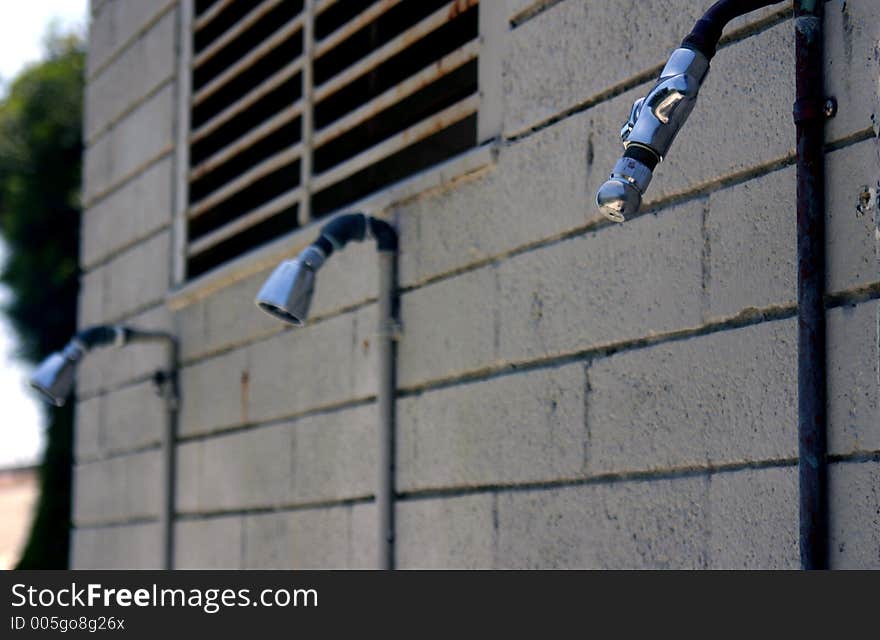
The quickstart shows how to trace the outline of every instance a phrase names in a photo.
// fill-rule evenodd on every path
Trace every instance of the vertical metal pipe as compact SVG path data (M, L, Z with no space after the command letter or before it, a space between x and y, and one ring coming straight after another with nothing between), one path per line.
M176 441L179 400L177 384L177 376L178 344L175 339L171 339L168 348L168 377L164 382L162 393L166 406L166 421L162 443L162 475L164 479L162 514L160 519L161 523L163 544L163 569L173 569L174 563L174 526L176 479Z
M166 405L166 418L161 445L162 457L162 468L161 472L163 480L161 509L159 516L160 533L162 540L162 565L164 569L172 569L174 552L174 528L176 477L176 439L179 410L178 369L179 347L178 341L172 334L162 331L143 330L130 327L124 327L127 332L127 340L133 342L164 342L168 348L166 370L156 372L154 379L157 390Z
M825 207L824 142L823 29L823 2L819 0L795 0L796 64L796 101L794 110L797 141L797 235L798 257L798 362L800 549L802 569L823 569L828 567L828 509L827 486L825 311L824 299L825 271L824 239Z
M387 570L394 569L394 488L395 408L395 369L397 322L397 300L396 281L397 253L390 251L379 251L379 281L378 302L379 326L377 344L379 363L379 375L377 393L377 405L379 424L378 461L378 474L376 492L378 531L378 568Z

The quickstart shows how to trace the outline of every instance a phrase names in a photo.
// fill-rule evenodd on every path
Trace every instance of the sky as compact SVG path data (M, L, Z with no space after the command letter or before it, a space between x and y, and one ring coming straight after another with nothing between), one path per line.
M45 442L44 431L44 409L28 387L26 381L31 367L20 362L16 357L16 337L5 316L0 314L0 428L0 469L39 462ZM5 95L6 84L28 64L37 61L42 57L44 36L52 23L63 31L77 29L85 35L87 0L1 0L0 5L0 96ZM10 291L0 287L0 306L9 299ZM0 238L0 261L5 260L6 250Z

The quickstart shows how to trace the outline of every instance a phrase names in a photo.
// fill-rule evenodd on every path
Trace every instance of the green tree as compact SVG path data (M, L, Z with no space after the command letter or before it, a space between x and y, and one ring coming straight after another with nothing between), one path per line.
M82 136L82 108L84 77L84 45L78 36L49 34L45 59L21 72L13 81L0 106L0 228L10 252L0 278L13 292L5 311L21 339L21 355L34 363L63 346L75 329L78 288L78 262ZM47 447L40 471L41 493L28 542L18 568L67 568L69 547L73 412L69 405L61 409L49 409Z

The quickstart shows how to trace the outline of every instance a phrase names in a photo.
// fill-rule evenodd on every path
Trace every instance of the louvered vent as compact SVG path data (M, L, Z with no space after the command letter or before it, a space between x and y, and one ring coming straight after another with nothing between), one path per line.
M477 0L196 0L193 33L187 275L191 279L264 243L474 146L477 138L478 87L477 64L479 49Z

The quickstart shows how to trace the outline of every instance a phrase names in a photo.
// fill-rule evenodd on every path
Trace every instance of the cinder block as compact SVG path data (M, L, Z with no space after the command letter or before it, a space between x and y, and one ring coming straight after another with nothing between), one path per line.
M588 370L587 427L589 434L587 469L590 474L655 469L663 469L745 461L789 458L797 456L797 355L796 323L793 319L756 325L622 353L593 362Z
M344 250L336 253L321 268L309 317L319 317L335 313L342 309L376 299L378 295L378 259L375 241L368 238L365 242L348 244ZM319 235L317 227L307 241L310 242Z
M876 141L868 140L827 155L826 181L827 185L826 235L827 267L828 271L827 284L829 291L837 291L880 281L880 256L877 252L876 222L871 211L863 212L858 209L865 191L872 188L876 191L880 182L880 166L876 160ZM880 61L874 78L880 78Z
M165 231L144 242L133 247L106 263L93 269L83 280L86 291L81 299L86 308L80 313L81 327L101 322L115 322L162 301L169 288L170 252L170 232ZM98 303L101 310L96 309Z
M691 29L704 10L701 4L680 0L664 3L631 1L620 3L589 3L567 0L547 9L512 32L504 65L505 115L505 134L515 134L555 116L561 111L595 98L608 90L661 65ZM748 22L783 12L777 8L749 15ZM536 3L517 2L517 8L521 10ZM597 63L584 66L587 60Z
M372 405L301 418L293 423L290 429L292 440L292 465L290 469L290 489L287 493L288 503L312 503L370 496L375 493L377 466L376 453L379 440L378 418L375 405Z
M367 398L375 393L376 375L376 350L373 346L376 329L376 305L371 305L358 311L338 316L281 334L249 347L249 361L251 365L248 413L251 421L263 421L288 416L350 400Z
M128 44L135 36L171 6L176 4L176 0L115 0L93 5L93 14L89 32L89 45L87 59L87 75L91 76L124 46Z
M206 355L250 341L280 333L286 326L275 318L259 310L253 302L256 295L269 273L267 270L218 291L205 299L192 303L177 313L181 335L182 357L187 360L201 358Z
M219 356L200 361L195 364L185 367L180 372L180 385L181 399L179 432L183 435L187 436L235 426L249 422L247 411L249 403L248 399L252 389L248 349L238 349Z
M610 227L506 260L499 267L499 358L504 361L514 361L575 351L594 346L700 325L702 290L702 202L692 202L666 212L660 217L649 216L626 224Z
M70 564L72 569L162 569L162 537L159 525L154 523L143 524L94 528L78 528L71 531L71 551L72 555Z
M90 141L116 119L150 92L174 75L176 68L176 34L177 20L176 11L172 10L161 17L158 22L126 48L119 56L87 83L85 95L85 138Z
M80 262L83 267L90 267L110 254L134 243L170 224L172 208L172 183L173 159L169 157L154 165L125 185L98 202L83 213L81 252Z
M248 516L244 518L245 536L245 544L243 548L243 564L245 569L294 569L290 535L290 513L275 513L254 516Z
M124 523L132 520L157 517L160 509L161 491L164 479L161 475L161 459L159 450L152 450L78 465L74 469L74 494L73 519L77 526L113 523Z
M830 530L830 564L832 569L880 569L880 464L876 460L862 463L846 462L832 464L829 470Z
M106 318L115 320L162 301L170 286L171 241L170 231L165 231L121 254L99 269L107 269L104 278L105 288L104 305L104 314Z
M167 345L160 343L135 343L127 344L122 350L111 347L96 349L80 362L77 378L77 390L80 395L91 394L104 389L117 387L134 380L151 375L158 370L166 370L169 365L169 351ZM146 330L167 331L173 332L171 317L163 303L153 308L133 316L122 319L117 318L127 325ZM87 324L80 324L80 328L86 328Z
M106 196L110 190L118 187L123 180L131 178L136 171L145 169L147 164L173 149L173 139L175 107L173 84L169 84L120 121L88 147L84 156L84 200L90 207L98 197Z
M736 186L710 194L707 225L710 247L710 315L717 317L729 316L746 308L795 303L797 295L796 198L796 172L793 166ZM875 246L875 229L873 217L858 210L862 193L876 181L877 167L872 161L875 145L869 140L827 154L827 286L830 291L839 291L876 282L880 277Z
M75 423L75 457L78 462L92 460L100 456L103 450L101 440L102 428L101 424L103 399L100 396L81 401L76 404Z
M244 569L319 569L342 568L347 567L349 528L349 507L334 507L285 513L246 516L245 524Z
M95 270L90 272L84 273L80 276L80 287L77 314L79 327L85 327L104 322L104 272L100 270Z
M291 429L289 425L277 425L214 437L180 445L181 466L192 461L195 454L199 462L197 475L188 470L180 474L178 492L181 497L179 509L188 512L192 507L192 496L196 496L196 507L199 512L224 511L257 507L276 506L289 501L288 494L292 464ZM200 448L199 453L193 454L193 448Z
M495 569L693 569L706 567L705 539L707 535L705 517L708 483L705 476L647 481L623 482L538 491L499 493L498 498L498 538Z
M749 469L733 472L713 474L709 482L708 528L709 533L708 568L732 570L751 569L798 569L800 564L798 540L798 469L794 466L785 468Z
M378 565L378 527L376 515L376 508L374 502L365 504L356 504L350 507L350 532L348 558L348 567L352 569L375 569Z
M152 382L145 382L123 388L104 396L102 430L104 450L108 453L117 453L161 443L168 419L166 403L158 394Z
M401 302L403 331L398 350L399 384L404 387L477 369L492 364L496 358L496 335L497 325L505 309L499 306L504 298L499 298L497 274L494 267L490 266L420 288L404 295Z
M825 71L824 78L826 95L835 96L838 102L838 114L826 122L826 137L830 140L840 139L854 132L868 129L880 122L880 113L875 112L877 79L880 74L880 60L878 60L877 43L880 39L880 28L876 19L877 7L874 0L847 0L846 2L826 3L824 24L825 36Z
M442 487L538 481L577 477L583 472L583 459L586 436L584 421L584 401L585 385L583 365L575 364L557 368L503 376L499 378L427 392L398 400L397 451L397 489L403 491Z
M494 540L495 530L493 514L494 495L487 493L470 496L396 502L396 567L402 569L483 569L493 567Z
M305 417L291 424L277 425L183 443L178 448L177 508L187 513L243 508L315 503L373 495L375 483L375 453L378 440L375 409L373 405L344 411Z
M243 540L243 530L242 519L239 515L230 517L217 517L205 519L177 521L174 530L174 569L240 569Z
M202 459L205 448L200 441L179 443L176 445L175 458L175 496L174 501L176 513L190 514L199 513L199 491L202 474Z
M873 302L834 309L828 312L827 318L828 424L829 452L840 454L880 450L880 360L880 302Z
M747 308L763 308L775 305L796 303L797 293L796 188L795 167L789 167L733 187L716 191L709 196L706 229L709 244L708 301L708 317L713 318L730 317Z

